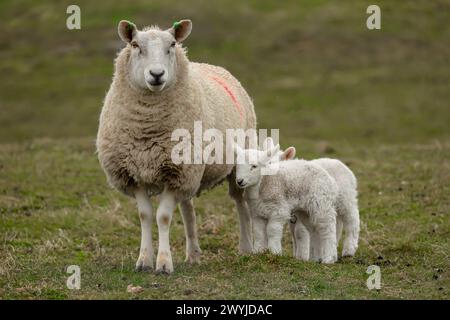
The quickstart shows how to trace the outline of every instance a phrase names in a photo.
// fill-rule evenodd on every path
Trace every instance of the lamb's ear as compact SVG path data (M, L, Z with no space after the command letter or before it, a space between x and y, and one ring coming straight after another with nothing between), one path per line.
M276 146L269 148L271 149L266 150L266 154L269 159L273 158L276 154L277 155L280 149L280 145L278 143Z
M259 161L260 165L265 165L271 161L272 159L273 158L278 155L280 148L279 144L276 145L276 146L264 151L261 151L262 155L260 157Z
M177 42L181 42L185 40L189 35L191 32L192 28L192 24L191 20L185 19L175 22L174 22L173 26L169 29L168 30L174 37Z
M118 33L120 37L124 42L129 43L130 43L137 32L137 28L135 24L126 20L123 20L119 22L118 29Z
M288 148L281 154L280 159L280 160L284 161L285 160L290 160L294 158L296 153L296 151L295 147L292 146Z
M244 152L244 151L240 146L238 143L233 142L233 150L235 154L239 154Z
M273 139L270 137L269 137L265 139L263 143L263 150L267 150L272 148L275 147Z

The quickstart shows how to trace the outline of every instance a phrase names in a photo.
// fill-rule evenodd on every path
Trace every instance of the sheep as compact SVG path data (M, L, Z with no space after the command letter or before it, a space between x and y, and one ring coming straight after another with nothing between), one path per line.
M99 161L111 186L125 194L136 199L141 227L141 240L139 257L136 263L136 270L153 269L152 222L151 196L160 195L160 203L156 213L159 241L155 272L173 273L173 265L169 241L169 230L174 209L179 204L185 226L186 240L186 261L198 262L201 251L198 242L195 213L192 199L203 191L212 188L226 179L229 183L229 195L235 200L238 211L240 224L240 253L252 252L250 217L243 195L243 191L235 186L234 164L175 164L171 158L171 151L177 142L170 138L175 129L184 128L192 134L194 121L200 121L205 129L214 128L223 132L227 129L255 129L256 118L252 101L238 80L223 68L207 64L190 62L182 43L189 35L192 29L192 22L188 20L177 21L170 29L162 30L154 26L139 30L132 22L121 20L118 26L119 37L127 44L119 53L115 61L115 70L112 83L106 95L100 117L96 145Z
M284 225L290 220L291 214L295 213L317 242L313 259L325 263L334 263L337 259L336 218L336 203L338 196L338 187L335 180L319 165L303 160L293 160L277 162L272 159L277 156L279 151L279 146L262 151L254 149L243 149L236 143L235 148L238 158L236 169L236 184L245 190L244 195L251 212L253 225L254 251L259 252L268 247L271 252L277 254L282 254L281 240ZM270 169L274 174L262 175L263 170Z
M359 234L360 230L360 221L357 194L357 179L351 170L343 163L337 159L323 158L308 161L311 163L318 165L324 169L335 181L338 187L338 196L336 205L337 217L337 224L336 228L337 236L337 243L339 243L343 231L346 233L343 241L342 254L343 257L350 256L354 256L358 247ZM294 217L290 226L293 242L293 249L295 257L302 260L317 259L315 249L317 240L312 237L306 227L298 217ZM296 152L296 148L291 146L284 151L279 151L277 159L282 161L294 159ZM263 149L266 150L274 147L273 139L267 138L263 145Z

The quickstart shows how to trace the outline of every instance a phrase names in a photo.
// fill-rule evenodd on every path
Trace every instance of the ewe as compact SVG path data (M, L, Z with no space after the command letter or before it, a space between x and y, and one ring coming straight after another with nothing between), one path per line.
M195 215L192 198L203 190L211 188L228 178L230 194L236 202L240 220L240 252L248 252L252 250L250 235L250 216L241 190L235 186L233 165L221 164L206 165L176 164L171 160L171 150L177 142L170 139L174 129L187 129L191 135L195 121L201 121L204 129L215 128L224 133L226 129L244 129L255 128L256 122L253 103L239 81L223 68L211 65L189 62L181 43L190 34L192 27L191 20L181 20L165 31L153 26L139 31L133 23L126 21L119 22L118 31L121 39L127 44L115 61L115 72L111 86L106 96L101 114L96 144L100 163L111 185L125 194L136 198L142 230L140 253L136 266L137 270L153 268L153 253L151 227L152 223L152 209L150 197L160 194L160 204L156 213L159 237L159 246L156 263L156 271L170 273L173 269L169 240L169 229L174 210L179 202L185 226L186 238L186 259L191 262L197 261L200 253L196 230Z

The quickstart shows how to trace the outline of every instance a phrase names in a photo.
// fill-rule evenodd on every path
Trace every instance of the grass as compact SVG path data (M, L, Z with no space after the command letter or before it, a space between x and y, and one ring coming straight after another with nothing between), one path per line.
M336 298L449 298L448 255L450 247L448 214L450 187L450 142L421 145L381 145L377 149L347 145L332 145L338 151L333 155L345 160L358 175L360 183L360 201L362 225L361 246L355 258L342 260L331 266L296 261L291 256L289 237L286 232L285 255L276 257L270 255L248 256L237 256L237 215L224 185L208 193L196 201L200 239L203 255L201 264L193 266L184 263L184 235L181 217L177 212L173 223L171 237L176 267L176 273L170 277L134 272L133 267L137 257L140 233L138 219L134 202L105 187L104 178L95 158L91 139L73 139L63 142L56 140L45 139L19 145L3 145L0 160L2 171L0 185L13 181L9 188L1 190L0 251L0 292L3 298L39 298L50 299L73 298L171 298L219 298L223 299L248 298L281 298L285 299ZM382 274L382 290L369 291L366 287L366 268L373 264L380 265ZM82 273L82 290L67 290L65 267L74 264L79 265ZM307 157L321 154L318 146L306 140L299 140ZM135 295L125 292L128 284L143 286L144 292Z
M450 108L448 57L450 53L450 8L447 1L378 1L382 11L382 31L369 31L365 28L366 4L360 1L262 1L193 1L188 4L174 1L79 1L82 13L82 31L68 31L65 27L67 1L8 1L0 2L0 16L4 24L0 38L0 226L0 299L176 299L267 299L357 299L449 299L450 205ZM360 247L355 258L342 260L332 266L300 262L292 258L288 232L284 240L285 254L279 258L270 255L238 256L237 213L223 185L196 200L200 241L203 252L201 265L192 266L184 263L184 233L180 214L176 214L172 225L171 236L176 272L169 277L133 271L138 254L140 234L135 204L108 187L95 155L94 141L102 99L110 83L115 53L122 45L115 31L118 20L125 18L142 25L155 23L165 26L184 16L194 21L193 33L186 42L191 60L223 65L239 78L254 99L260 128L280 128L282 146L295 145L300 156L307 158L326 156L339 158L348 163L359 179L362 228ZM80 265L82 275L81 290L67 290L65 269L72 264ZM382 289L369 291L366 286L367 267L374 264L381 266ZM126 293L128 284L143 286L144 291L138 294Z

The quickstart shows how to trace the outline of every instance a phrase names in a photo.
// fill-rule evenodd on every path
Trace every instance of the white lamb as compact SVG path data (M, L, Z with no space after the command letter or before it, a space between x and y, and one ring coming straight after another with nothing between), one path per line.
M346 233L343 241L342 256L354 256L358 247L358 243L360 227L360 222L357 195L357 181L352 171L343 163L337 159L321 158L310 161L310 163L317 164L327 171L330 176L336 181L338 188L338 193L337 202L335 205L337 213L337 242L338 244L343 231ZM306 227L297 216L290 225L293 238L293 243L294 255L298 258L304 260L308 260L308 256L314 260L316 255L315 250L317 240L310 235ZM294 158L295 154L295 147L290 147L281 153L280 160L289 160Z
M339 190L336 207L337 215L337 242L338 244L344 228L345 236L343 245L342 256L354 256L358 246L360 224L357 195L357 180L353 173L345 164L338 160L326 158L322 158L310 161L320 166L327 171L336 182ZM312 238L303 222L294 215L290 225L293 241L294 256L301 260L315 259L314 244L317 240ZM279 151L275 161L281 161L294 159L296 152L295 148L291 146L284 151ZM272 138L267 138L263 144L264 150L275 147Z
M357 248L359 229L359 215L357 207L356 179L350 170L338 160L328 159L319 159L311 161L299 160L291 160L295 154L295 149L291 147L284 152L279 151L279 146L275 147L269 145L265 151L252 150L243 150L237 145L237 154L245 157L245 163L237 165L237 183L240 187L245 188L245 197L252 214L255 241L254 246L255 251L260 251L267 248L274 253L281 254L281 239L284 224L294 216L295 224L290 225L293 235L295 257L302 260L322 261L324 263L334 263L337 259L337 245L343 225L346 232L346 237L344 241L343 255L354 255ZM275 169L279 166L276 175L261 175L262 168L270 168ZM274 158L289 161L274 162Z

